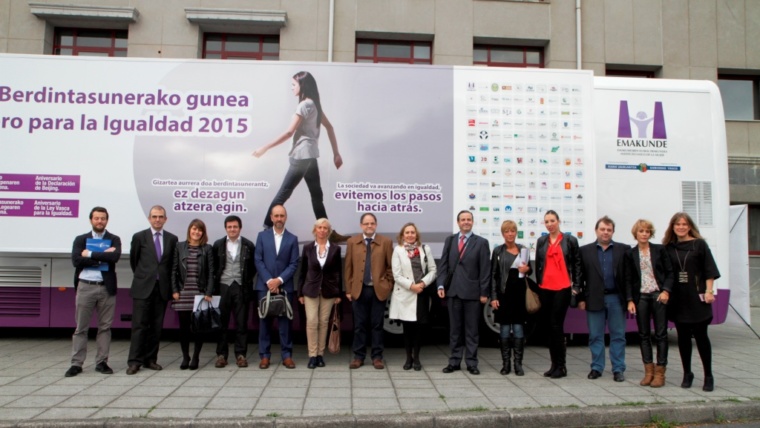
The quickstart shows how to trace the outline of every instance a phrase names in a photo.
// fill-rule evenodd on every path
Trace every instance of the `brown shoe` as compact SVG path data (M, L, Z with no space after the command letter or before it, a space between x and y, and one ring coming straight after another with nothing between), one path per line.
M260 369L268 369L270 365L270 359L265 357L262 357L259 366Z
M133 375L137 373L139 371L140 367L141 366L135 365L129 365L127 369L126 370L126 374L129 375Z
M649 387L656 388L661 387L665 385L666 371L666 366L656 365L654 371L654 376L652 381Z
M243 355L238 355L237 358L236 363L239 368L244 368L248 367L248 363L246 359Z
M222 368L226 367L227 363L226 359L227 358L222 355L218 355L217 358L215 365L216 368Z
M643 379L640 381L640 385L643 386L649 386L652 382L654 375L655 370L655 366L654 363L645 363L644 366L645 370L645 374Z
M155 370L157 371L162 370L162 366L158 364L155 362L152 361L145 365L145 367L151 370Z
M292 358L288 357L282 361L282 363L286 368L290 369L294 369L296 366Z
M373 359L373 364L374 368L379 370L384 369L384 364L382 359L375 359L374 361Z
M349 367L351 369L357 369L362 366L364 365L364 361L359 359L354 359L350 362Z

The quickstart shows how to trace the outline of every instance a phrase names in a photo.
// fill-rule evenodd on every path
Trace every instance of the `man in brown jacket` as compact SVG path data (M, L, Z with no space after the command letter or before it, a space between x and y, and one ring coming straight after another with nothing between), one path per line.
M365 213L361 216L360 223L363 233L349 238L347 242L345 269L346 297L352 304L354 322L353 359L348 368L355 369L361 367L364 363L369 332L371 332L371 357L375 369L384 369L383 356L383 326L386 303L394 284L391 266L393 244L389 238L376 234L377 220L373 213Z

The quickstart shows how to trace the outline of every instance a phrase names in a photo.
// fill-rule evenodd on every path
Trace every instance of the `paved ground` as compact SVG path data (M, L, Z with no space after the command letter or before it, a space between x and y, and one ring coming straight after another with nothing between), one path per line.
M326 355L326 368L307 370L304 345L296 348L297 369L287 370L275 356L271 369L259 370L256 344L250 346L251 367L242 370L233 365L221 370L213 367L214 347L208 343L204 349L201 368L196 371L179 371L179 344L163 342L158 361L165 366L163 371L142 370L132 377L125 374L128 340L113 342L110 363L117 373L107 376L95 372L91 354L82 374L72 378L62 376L69 366L70 339L0 339L0 427L26 422L76 424L85 419L98 426L109 426L115 421L142 426L149 422L194 421L193 426L224 426L223 422L275 426L296 426L307 423L325 426L467 426L476 423L487 426L576 426L612 423L643 423L652 420L704 422L731 418L760 419L760 341L749 328L722 325L709 328L714 350L715 392L702 392L702 371L695 347L694 371L696 376L693 389L680 389L682 373L674 332L670 333L671 350L666 387L657 389L638 386L642 373L638 346L628 346L626 381L616 384L608 370L600 380L587 380L589 352L586 346L571 346L568 350L568 378L552 380L540 374L549 366L548 350L542 347L527 347L524 377L498 375L501 362L497 348L480 348L480 377L463 372L441 374L447 360L446 345L423 347L422 361L425 368L419 372L402 370L403 349L386 350L387 369L377 370L369 365L353 371L347 368L350 355L346 348L339 355ZM755 330L760 332L760 308L753 311ZM94 355L94 341L89 348Z

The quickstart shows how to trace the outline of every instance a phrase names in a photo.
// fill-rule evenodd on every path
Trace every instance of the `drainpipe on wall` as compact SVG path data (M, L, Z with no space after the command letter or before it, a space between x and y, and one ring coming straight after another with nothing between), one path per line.
M582 69L582 42L581 19L581 0L576 0L576 63L576 67L578 70Z
M328 55L327 62L333 62L333 54L334 32L334 16L335 12L334 7L334 0L330 0L329 5L328 43Z

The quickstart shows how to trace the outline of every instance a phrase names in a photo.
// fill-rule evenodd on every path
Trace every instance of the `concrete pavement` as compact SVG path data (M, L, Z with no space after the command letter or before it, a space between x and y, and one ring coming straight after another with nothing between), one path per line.
M638 346L627 346L626 382L615 383L608 369L599 380L587 380L590 356L587 346L568 347L568 378L553 380L541 376L549 365L547 348L527 347L524 364L526 376L500 376L501 363L498 348L480 348L480 376L473 376L464 371L447 374L440 372L447 362L447 345L429 346L422 350L423 371L403 371L404 350L386 349L386 370L376 370L370 364L356 370L347 369L351 355L346 345L339 355L326 355L326 367L308 370L305 345L295 347L296 369L290 370L281 365L276 350L271 369L259 370L256 344L249 346L250 368L240 369L233 364L223 369L214 368L214 345L205 345L199 371L179 370L180 354L178 343L164 341L158 357L164 371L143 370L132 376L125 375L128 340L114 341L109 363L117 373L105 376L94 371L94 341L83 374L68 379L63 376L69 365L70 339L0 339L0 426L144 426L153 424L191 426L437 426L599 426L646 423L652 421L704 422L743 419L760 421L760 340L746 327L721 325L710 327L716 389L712 392L702 392L702 370L695 346L693 359L694 385L691 389L680 389L682 374L674 330L670 332L671 345L666 387L655 389L637 385L643 374ZM753 311L755 329L760 332L760 308Z

